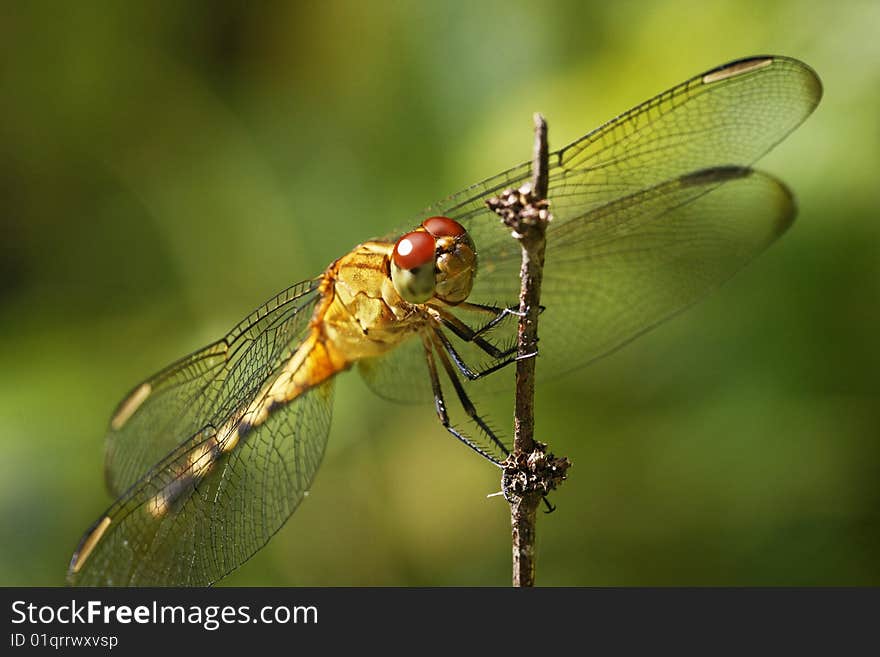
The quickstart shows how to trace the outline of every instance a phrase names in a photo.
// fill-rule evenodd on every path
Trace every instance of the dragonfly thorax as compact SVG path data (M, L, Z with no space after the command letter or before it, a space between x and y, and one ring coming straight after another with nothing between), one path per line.
M460 224L446 217L431 217L423 222L419 228L400 237L395 244L391 260L391 276L395 289L402 298L411 303L423 303L435 298L450 304L458 304L465 300L471 292L477 265L476 250L468 233Z

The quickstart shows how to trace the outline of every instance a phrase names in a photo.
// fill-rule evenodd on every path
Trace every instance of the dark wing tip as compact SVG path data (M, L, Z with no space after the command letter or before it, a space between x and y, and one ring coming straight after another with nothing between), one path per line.
M725 182L731 180L744 178L749 176L755 171L749 167L733 165L725 165L721 166L703 169L686 174L679 179L681 186L698 186Z
M793 223L796 216L796 203L792 192L784 183L773 176L748 167L733 165L725 165L698 170L679 177L679 184L686 187L693 187L718 185L735 180L739 180L755 176L758 183L769 184L776 189L775 200L778 205L778 214L777 219L770 233L771 240L774 240L787 231Z
M810 111L817 106L823 96L823 86L821 80L815 70L807 64L795 58L779 55L758 55L739 59L726 63L708 71L702 75L702 83L711 84L727 79L769 67L790 69L798 74L802 79L802 83L807 96L811 102Z
M710 70L702 75L702 80L704 84L710 84L766 67L772 65L776 59L772 56L754 56L731 61Z

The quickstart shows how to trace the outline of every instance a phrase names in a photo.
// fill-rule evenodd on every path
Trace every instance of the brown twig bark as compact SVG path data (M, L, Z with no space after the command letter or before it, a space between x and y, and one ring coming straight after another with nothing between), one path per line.
M540 294L543 272L547 226L551 219L547 198L549 174L547 130L546 122L540 114L535 114L535 135L531 181L516 190L505 190L500 196L489 200L488 204L512 230L522 249L521 280L517 348L515 413L514 420L514 450L505 463L502 488L511 506L513 557L513 585L518 587L533 586L535 581L535 545L537 509L543 498L563 480L569 464L566 458L558 459L546 452L546 445L534 440L534 394L539 315L541 311Z

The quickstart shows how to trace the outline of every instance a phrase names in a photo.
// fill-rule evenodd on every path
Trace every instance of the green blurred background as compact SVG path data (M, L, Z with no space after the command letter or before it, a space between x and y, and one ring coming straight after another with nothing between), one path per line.
M539 519L538 582L545 585L880 584L879 223L880 125L880 4L873 2L503 2L338 2L287 4L236 2L4 3L0 12L0 195L0 585L60 585L79 535L110 502L102 483L104 429L116 401L146 374L217 337L274 292L316 273L357 242L403 225L424 205L529 157L532 111L544 111L557 148L631 106L707 68L750 54L779 53L802 59L819 71L826 94L814 116L760 164L793 187L801 210L793 230L718 294L609 358L539 389L538 433L574 462L569 481L553 497L559 511ZM328 453L309 498L266 548L222 583L232 585L507 585L510 571L509 512L497 491L497 471L448 437L429 406L397 406L374 397L355 373L340 377ZM508 429L510 400L502 400L494 423Z

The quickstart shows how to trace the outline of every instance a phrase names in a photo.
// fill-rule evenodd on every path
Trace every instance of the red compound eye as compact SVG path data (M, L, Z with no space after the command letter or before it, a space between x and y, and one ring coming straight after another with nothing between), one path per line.
M415 231L402 236L396 243L393 254L394 263L402 270L412 270L433 261L435 256L435 238L429 233L422 231Z
M439 216L434 216L425 220L422 225L428 233L436 237L456 237L465 233L465 229L457 222L447 217Z

